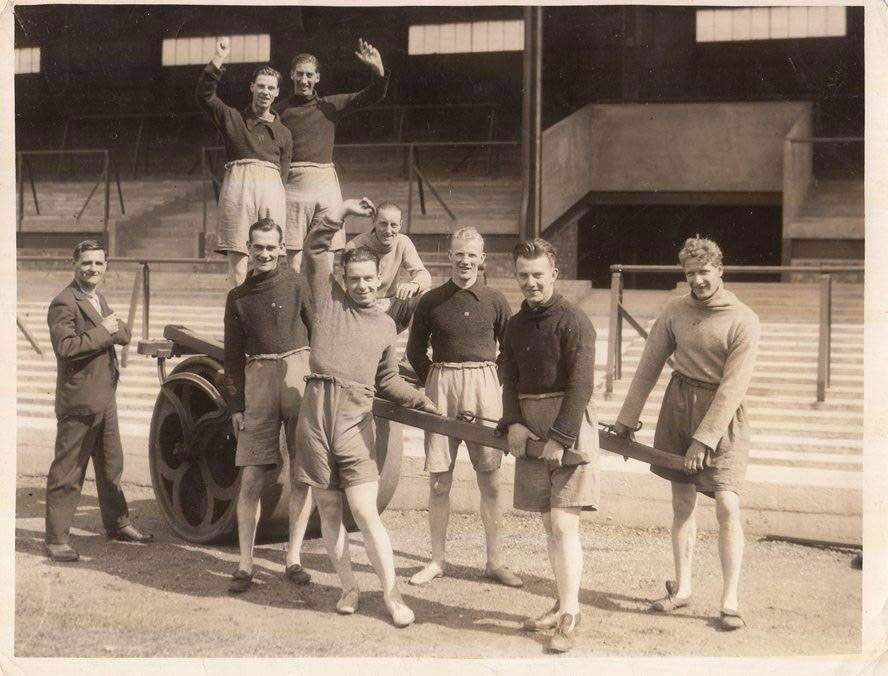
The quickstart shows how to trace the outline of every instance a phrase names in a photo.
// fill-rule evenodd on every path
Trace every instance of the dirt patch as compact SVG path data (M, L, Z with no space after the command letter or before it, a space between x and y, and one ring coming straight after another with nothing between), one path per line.
M448 541L448 576L419 589L405 582L425 561L429 544L425 512L385 512L384 519L392 538L402 592L418 618L414 626L398 631L389 622L359 534L352 534L352 553L363 595L358 615L343 618L333 611L340 588L319 540L307 542L302 560L314 578L308 587L295 587L282 579L285 556L283 544L260 544L256 555L257 585L239 599L226 594L227 579L237 564L236 547L199 547L179 541L164 523L149 487L125 486L136 525L158 536L150 547L108 542L101 527L94 483L87 481L72 538L82 557L76 564L54 564L43 556L44 479L19 476L17 492L15 654L19 656L148 657L296 656L499 657L536 657L543 654L544 635L526 634L519 629L524 617L538 614L551 606L554 590L539 517L508 516L504 521L505 559L526 580L523 589L508 589L483 579L483 531L478 515L453 514ZM716 625L721 582L716 536L702 533L696 549L694 604L669 617L646 612L647 603L662 595L663 581L673 573L669 534L664 529L632 529L584 522L582 535L585 557L580 599L583 618L578 645L570 657L617 655L784 655L853 653L860 651L861 572L850 568L851 553L748 539L741 588L741 608L751 626L735 633L720 632Z

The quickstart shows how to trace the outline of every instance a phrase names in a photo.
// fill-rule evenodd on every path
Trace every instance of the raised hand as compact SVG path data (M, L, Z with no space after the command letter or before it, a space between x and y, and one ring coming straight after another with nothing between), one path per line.
M374 70L380 77L384 77L384 69L380 53L377 49L362 39L358 39L358 49L355 53L356 57L363 63Z
M230 54L230 37L220 37L216 42L214 55L211 62L217 67L220 67L228 58Z
M326 216L330 221L337 222L343 221L347 216L352 215L371 217L375 211L375 207L369 199L365 197L360 199L347 199L333 205L328 208Z

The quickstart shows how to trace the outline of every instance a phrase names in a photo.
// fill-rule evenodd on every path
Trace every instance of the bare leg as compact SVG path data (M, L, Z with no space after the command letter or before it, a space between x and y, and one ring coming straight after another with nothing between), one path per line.
M487 472L477 472L476 477L480 495L480 516L485 529L487 552L487 560L490 567L496 569L502 566L501 553L500 530L502 515L502 509L500 503L500 469Z
M558 589L560 613L579 614L578 596L582 571L583 558L579 532L580 507L568 507L566 508L552 508L549 515L551 533L550 537L557 553L554 572Z
M723 575L723 586L722 609L738 610L738 588L744 548L744 538L740 513L740 504L739 495L731 491L717 491L715 494L717 519L719 524L719 550Z
M410 583L416 585L424 584L443 574L445 562L445 553L446 535L450 513L450 501L449 496L452 484L452 472L430 473L429 510L429 519L431 546L431 560L429 564L410 578Z
M247 255L239 252L230 251L227 253L228 265L228 278L229 286L233 288L241 284L245 280L247 273L248 259Z
M378 482L374 481L353 486L345 489L350 509L363 536L367 553L382 585L383 599L395 625L401 627L411 624L414 620L414 614L405 604L397 588L392 549L388 534L379 516L376 505L378 490Z
M238 539L240 552L239 568L248 573L252 571L253 565L252 555L256 530L261 511L260 501L267 469L263 466L246 466L241 469L241 481L237 504Z
M288 506L289 524L289 536L286 562L287 566L301 563L301 551L308 523L312 510L311 491L309 486L296 481L291 481Z
M358 590L358 586L353 573L350 556L347 533L342 522L342 501L341 492L337 490L330 490L313 487L312 494L319 511L321 522L322 534L329 558L339 577L343 591L343 597L352 590Z
M692 583L692 564L697 531L695 513L697 498L696 486L692 483L686 483L672 482L673 513L672 540L677 583L675 594L676 598L686 598L691 595Z
M302 254L302 250L291 250L287 249L287 263L290 268L295 272L300 272L301 266Z
M551 567L555 576L556 590L556 599L560 605L561 592L560 587L561 580L556 573L562 566L560 559L560 551L553 534L551 518L551 511L541 513L542 520L547 537L547 550L549 557Z

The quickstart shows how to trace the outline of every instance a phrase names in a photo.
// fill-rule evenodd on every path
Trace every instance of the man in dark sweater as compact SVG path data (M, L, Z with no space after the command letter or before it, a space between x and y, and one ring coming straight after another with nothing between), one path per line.
M230 51L229 37L222 37L217 43L214 57L201 74L196 91L199 106L208 113L223 139L228 158L219 198L220 217L216 251L228 255L230 285L234 287L244 281L247 269L247 251L245 247L250 225L267 212L279 225L286 222L286 199L283 183L286 179L292 152L292 138L290 132L281 122L270 106L278 94L281 75L268 66L255 70L251 84L252 102L243 112L228 106L215 94L223 71L223 64Z
M554 248L543 239L519 242L513 252L517 281L525 297L519 312L509 320L503 345L503 415L498 428L508 432L509 450L515 457L514 508L541 513L547 536L548 551L556 582L557 600L553 608L539 617L525 621L525 629L534 631L555 629L547 645L550 651L565 652L574 646L576 629L580 621L578 596L582 567L582 550L579 532L580 510L597 509L599 496L597 417L592 399L593 389L595 329L585 314L553 290L557 274ZM546 440L540 457L529 457L526 452L527 439Z
M371 70L371 83L364 89L357 92L325 96L319 96L315 89L321 78L319 61L314 55L302 53L293 57L291 65L291 75L294 85L294 93L281 113L281 121L291 132L294 142L289 174L286 185L287 223L285 244L290 265L295 271L300 269L303 245L308 228L322 204L328 207L342 201L339 181L333 162L333 153L336 125L341 118L361 108L375 104L385 97L388 81L378 50L361 38L355 56ZM342 250L345 244L344 232L339 230L334 237L330 248L333 253Z
M253 571L252 552L261 496L267 474L285 461L280 452L280 427L284 424L290 466L289 537L285 576L294 583L306 583L311 579L300 564L300 552L310 512L309 490L306 484L293 480L296 423L308 372L308 348L312 313L307 285L303 276L278 263L283 236L280 226L267 217L250 226L248 246L253 267L245 281L228 293L225 310L225 367L228 401L237 442L236 465L242 469L237 508L240 561L229 588L232 593L245 592L251 584Z
M454 417L465 411L487 418L499 419L502 413L500 388L495 362L511 312L505 297L494 289L486 287L478 277L479 266L484 262L483 239L475 228L460 228L452 234L449 256L452 264L451 280L422 296L413 318L406 354L417 375L425 385L426 393L444 415ZM444 574L446 534L450 511L449 495L460 441L442 435L425 432L425 469L430 473L429 520L431 536L431 562L410 579L411 584L424 584ZM499 500L501 450L467 443L468 453L474 469L480 493L480 511L487 541L486 576L512 587L522 586L522 580L502 564L500 541L501 506ZM427 353L430 341L432 348L432 360Z
M333 276L329 253L330 244L348 214L371 216L374 206L367 200L345 200L317 213L306 238L306 269L315 311L311 334L310 368L297 429L297 479L311 486L321 518L322 531L328 554L341 580L343 593L335 608L343 615L356 612L360 593L351 567L347 537L342 522L342 492L364 537L366 551L383 587L383 600L396 626L404 627L414 622L414 614L405 604L397 588L391 544L377 509L378 473L375 459L375 435L372 408L374 392L401 405L437 413L435 405L422 393L409 386L399 375L395 343L397 335L396 322L375 297L380 279L377 256L367 248L348 251L342 256L344 290Z

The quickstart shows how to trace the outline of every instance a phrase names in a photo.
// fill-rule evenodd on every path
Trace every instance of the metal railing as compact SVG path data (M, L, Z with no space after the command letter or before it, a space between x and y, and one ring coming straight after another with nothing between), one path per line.
M104 182L103 230L107 237L110 217L111 191L111 174L113 170L121 212L125 215L125 204L117 165L107 149L82 150L44 150L20 151L16 152L17 202L17 230L21 231L25 212L25 174L27 170L36 215L41 215L31 158L38 157L66 156L77 155L101 157L102 167L99 177L92 187L83 204L73 218L75 222L79 222L100 185Z
M404 178L408 183L408 194L404 232L409 234L414 212L414 183L418 200L419 211L423 215L427 215L426 187L453 223L457 223L457 215L421 167L417 150L424 148L436 149L447 148L465 148L469 151L451 168L450 172L459 171L479 148L487 148L486 169L485 174L490 175L494 168L494 153L496 149L506 147L518 147L519 143L511 141L479 141L388 143L362 143L336 144L333 150L354 149L382 149L387 148L402 149L404 153ZM201 148L201 163L203 191L203 204L202 241L199 246L200 255L206 255L206 244L208 236L208 209L209 189L212 189L214 200L218 203L222 179L213 169L216 165L213 155L219 156L226 150L219 145Z
M832 273L864 273L864 266L824 266L724 266L724 274L783 274L796 273L819 274L819 319L818 342L817 401L824 402L830 384L832 316ZM622 379L622 332L624 319L645 341L649 335L642 326L626 309L623 303L624 273L659 273L668 274L683 273L683 267L676 265L617 265L610 266L611 277L608 342L605 381L605 391L609 394L613 392L614 381ZM668 358L667 363L673 367L673 361Z

